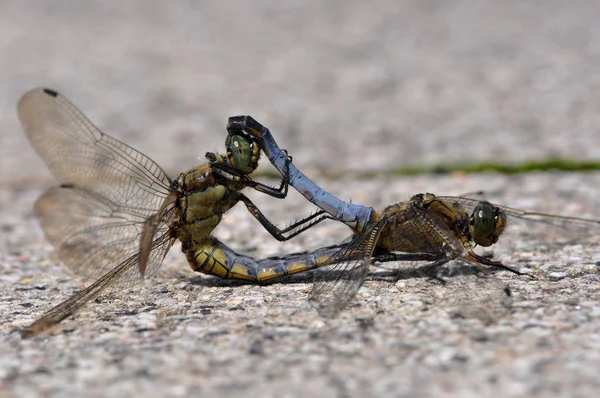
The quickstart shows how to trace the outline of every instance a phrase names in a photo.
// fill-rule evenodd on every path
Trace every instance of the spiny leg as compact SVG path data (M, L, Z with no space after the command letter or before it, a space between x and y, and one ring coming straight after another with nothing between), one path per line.
M206 153L206 157L210 162L210 166L215 173L224 178L231 181L242 182L246 186L254 189L260 192L279 199L284 199L287 195L289 184L289 175L283 175L279 187L274 187L255 181L248 176L241 173L232 166L228 164L220 162L216 162L210 159L216 159L214 153ZM286 169L289 174L289 168L286 168Z
M291 161L291 157L287 155L287 152L284 148L282 151L286 157L283 168L283 172L280 173L282 177L279 187L273 187L253 180L247 175L243 174L233 166L227 163L217 161L217 155L211 152L207 152L205 156L210 163L211 167L215 173L228 180L242 182L248 187L252 188L260 192L279 199L283 199L287 196L290 178L289 175L289 165Z
M476 254L477 253L471 252L466 258L469 262L475 265L479 268L484 270L489 271L489 268L482 267L484 266L490 267L497 268L512 272L517 275L526 275L534 278L534 275L530 274L531 273L522 272L505 265L498 261L494 261Z
M439 259L439 255L432 254L428 253L385 253L387 254L378 255L373 257L373 262L388 262L411 261L434 261Z
M415 271L428 277L438 281L443 284L447 284L445 280L437 274L437 269L451 260L451 259L445 256L440 257L440 255L428 253L388 253L372 257L372 262L391 262L414 261L428 261L431 263L419 268Z
M284 229L280 229L271 222L267 218L249 198L242 194L239 194L239 199L244 202L250 212L273 237L280 241L286 241L296 236L317 224L326 219L333 219L325 211L320 210L306 217L291 224ZM259 191L270 195L277 198L281 198L286 197L289 177L287 174L282 177L282 182L280 188L273 188L257 182L253 180L248 176L242 174L227 163L217 162L217 158L215 154L210 152L206 154L207 159L211 161L211 166L214 172L226 179L244 183L247 187L251 187ZM289 162L286 165L286 172L289 172L288 166ZM285 189L281 190L282 186Z
M249 211L273 237L280 241L285 241L290 239L311 228L317 224L327 219L333 219L322 210L320 210L306 217L291 224L287 227L283 229L279 228L268 219L249 198L240 193L239 198L246 206Z
M287 196L289 184L289 165L291 161L291 157L287 156L287 152L284 148L282 153L285 153L286 157L284 168L284 172L280 174L282 177L279 187L277 188L266 185L253 180L248 184L248 186L258 191L266 194L273 197L281 199L285 198Z
M289 175L289 184L315 205L324 210L335 219L344 223L356 231L360 231L367 227L374 213L373 208L341 200L320 187L298 170L293 163L290 163L290 156L279 147L268 128L264 127L249 115L229 117L228 128L229 132L244 131L258 139L262 150L267 156L269 160L282 175Z

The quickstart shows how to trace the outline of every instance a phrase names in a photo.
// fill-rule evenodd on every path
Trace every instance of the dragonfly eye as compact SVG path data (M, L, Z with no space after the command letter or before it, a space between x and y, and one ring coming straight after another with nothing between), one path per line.
M474 242L482 246L489 246L496 243L503 231L505 226L505 214L498 209L500 208L493 206L490 202L481 201L475 208L470 219L469 227L472 238Z
M260 155L260 146L248 136L240 134L228 135L226 142L227 152L227 157L230 164L238 171L242 174L251 174L257 168Z

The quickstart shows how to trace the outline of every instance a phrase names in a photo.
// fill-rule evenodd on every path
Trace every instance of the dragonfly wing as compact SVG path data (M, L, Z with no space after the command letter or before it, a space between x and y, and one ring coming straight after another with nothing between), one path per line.
M550 243L571 243L575 242L579 239L594 238L600 238L600 220L589 219L548 214L539 212L526 211L495 204L505 214L507 219L505 231L503 235L515 235L531 241ZM442 200L457 203L464 208L470 216L479 203L479 200L460 197L437 197ZM507 241L501 237L499 242Z
M135 282L152 273L161 265L149 258L156 258L150 243L167 234L173 199L170 195L170 179L155 162L129 146L103 133L63 96L51 90L39 88L28 92L20 99L17 109L22 126L32 145L62 185L50 190L36 202L36 213L47 238L56 248L62 260L76 273L95 280L123 261L143 249L136 277L122 278L121 287Z
M20 99L17 109L19 118L29 141L61 184L74 186L81 190L89 191L111 203L115 210L126 208L146 218L155 213L169 192L170 180L166 173L151 159L125 144L103 133L72 104L61 95L51 90L39 88L28 92Z
M73 272L91 281L97 280L125 259L135 256L140 250L141 237L147 221L135 214L114 213L111 205L102 198L96 197L90 193L72 188L55 187L50 189L36 201L35 208L38 219L48 241L55 247L60 258ZM153 274L161 266L157 258L164 249L151 243L142 251L147 261L144 273L127 273L127 278L122 278L117 285L122 288L129 286L142 280L144 276ZM150 237L156 236L155 240L163 236L168 236L168 223L172 210L169 208L164 211L161 219L152 230Z
M426 253L438 256L456 257L463 251L462 244L455 234L447 227L439 216L427 210L417 207L410 207L405 210L388 214L390 232L394 252L417 253Z
M109 289L114 288L116 284L120 281L128 279L127 274L138 274L136 265L139 263L139 253L128 258L116 267L114 267L90 286L54 307L22 332L22 338L28 338L45 331L79 310L87 303ZM165 234L153 242L153 247L150 252L149 261L155 263L161 263L172 242Z
M322 264L322 268L317 270L314 277L315 281L309 295L309 301L322 317L334 317L352 301L366 277L373 252L377 243L382 230L387 223L388 219L384 218L364 230L351 241L330 257Z
M309 301L314 308L324 317L333 318L351 302L365 279L370 261L364 258L353 260L342 260L322 271L326 271L326 275L319 275L322 272L318 272L318 278L315 282L311 290L309 297Z

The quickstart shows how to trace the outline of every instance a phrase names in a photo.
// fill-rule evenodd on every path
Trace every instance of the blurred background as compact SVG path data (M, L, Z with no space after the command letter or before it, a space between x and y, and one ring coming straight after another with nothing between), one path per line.
M413 165L490 161L510 164L553 157L589 160L600 159L600 7L596 1L495 2L491 1L303 1L169 2L144 0L119 2L65 0L28 2L3 0L0 7L0 183L11 184L49 175L35 153L29 147L16 117L15 106L22 93L36 86L52 87L70 99L101 129L149 155L173 175L191 167L210 150L223 150L227 116L248 113L270 128L281 146L290 150L296 164L308 174L388 170Z
M270 128L282 148L287 148L299 168L337 196L381 208L420 192L455 195L480 190L493 194L488 199L514 207L600 219L600 173L468 174L397 176L390 172L404 168L467 163L518 165L555 158L600 163L600 1L563 1L309 0L169 1L44 1L0 0L0 5L0 353L0 396L11 387L18 397L111 396L306 396L597 396L599 359L598 245L578 244L554 250L515 237L483 254L534 267L559 266L540 280L508 276L516 305L495 320L495 313L452 312L453 298L490 294L487 286L468 282L470 275L453 278L446 287L425 278L407 278L395 283L371 281L360 290L356 304L334 322L319 320L306 302L308 287L302 283L212 287L210 280L192 272L178 248L172 250L156 277L117 298L88 306L89 312L66 322L66 332L47 341L21 340L16 331L82 286L58 262L34 218L33 203L45 188L56 183L23 134L14 109L21 94L37 86L47 86L64 94L104 131L148 155L173 176L200 163L207 151L223 151L228 116L248 113ZM341 223L326 223L284 244L276 243L240 204L227 213L216 235L237 251L259 258L315 248L342 241L350 233ZM283 202L255 193L256 203L278 225L307 215L314 208L295 192Z

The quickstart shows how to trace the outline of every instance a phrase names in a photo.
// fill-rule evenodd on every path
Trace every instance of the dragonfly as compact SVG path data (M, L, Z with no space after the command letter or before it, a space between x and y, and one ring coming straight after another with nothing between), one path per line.
M303 271L305 265L291 260L279 261L275 258L259 261L235 252L210 234L227 211L239 202L244 203L251 214L279 241L287 240L330 217L319 211L282 229L275 226L241 190L251 188L276 198L285 198L288 189L287 178L283 178L279 187L272 187L252 180L249 176L257 167L261 152L256 140L251 136L230 131L226 140L227 155L206 153L207 161L172 179L150 158L122 142L102 132L76 107L62 95L51 89L37 88L24 94L17 105L18 116L28 139L60 184L44 193L35 203L35 213L47 239L54 247L60 259L76 274L92 281L91 285L51 309L22 332L23 337L31 337L48 329L73 314L91 300L105 292L121 290L141 281L157 271L170 247L178 239L191 268L195 271L224 278L259 282ZM225 178L221 175L235 175L235 179Z
M409 201L395 203L378 212L371 207L343 201L321 188L286 160L289 155L279 148L270 130L248 115L230 117L228 124L232 130L243 130L257 138L261 147L271 162L295 189L332 218L348 225L354 233L349 242L340 245L333 255L326 257L334 249L329 247L320 253L319 249L306 256L307 267L321 268L321 272L315 274L315 280L308 299L321 315L328 317L335 316L350 303L365 280L369 265L377 262L402 261L427 261L424 271L430 274L444 264L454 260L472 265L485 272L492 268L507 270L519 275L527 274L502 263L477 254L474 250L475 246L489 247L497 243L507 227L521 227L532 233L539 230L536 226L555 227L563 238L587 236L600 236L600 220L593 220L534 212L530 212L493 204L487 201L462 197L439 196L429 193L414 195ZM295 257L296 263L303 260ZM510 294L510 290L505 288L505 293Z

